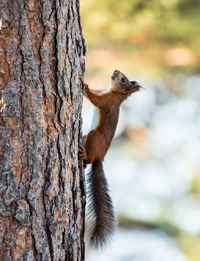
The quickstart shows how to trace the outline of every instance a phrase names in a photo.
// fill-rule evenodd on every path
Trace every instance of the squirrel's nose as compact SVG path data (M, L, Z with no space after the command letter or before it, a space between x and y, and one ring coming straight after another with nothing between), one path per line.
M111 77L112 77L113 80L119 73L119 70L114 70Z
M114 80L117 75L119 74L119 70L114 70L111 76L112 79Z

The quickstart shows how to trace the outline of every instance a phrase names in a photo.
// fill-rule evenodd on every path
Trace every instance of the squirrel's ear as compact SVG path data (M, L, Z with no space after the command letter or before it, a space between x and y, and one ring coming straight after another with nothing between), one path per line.
M137 85L137 82L135 81L129 81L132 83L130 84Z
M143 88L135 81L130 81L132 90L133 90L133 92L137 91L141 88Z
M143 88L143 87L139 85L136 81L130 81L130 83L134 86L138 88Z

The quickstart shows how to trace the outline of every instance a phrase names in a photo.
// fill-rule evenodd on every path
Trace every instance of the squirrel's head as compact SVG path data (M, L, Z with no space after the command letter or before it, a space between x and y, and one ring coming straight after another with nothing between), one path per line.
M111 89L120 93L123 95L127 95L128 96L134 92L138 91L140 89L140 85L135 81L129 81L129 79L122 73L118 70L116 70L112 73L111 78Z

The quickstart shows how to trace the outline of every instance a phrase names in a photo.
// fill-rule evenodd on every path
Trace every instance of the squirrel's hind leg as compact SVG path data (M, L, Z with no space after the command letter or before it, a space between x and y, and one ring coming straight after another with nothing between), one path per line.
M87 152L88 159L88 163L92 163L96 160L103 160L105 148L105 144L104 137L103 139L101 132L100 134L98 130L91 130L87 136L87 139L85 147Z
M82 159L85 163L90 164L94 162L96 160L103 160L103 159L105 152L105 144L104 140L99 132L95 130L91 130L88 135L83 137L83 142L84 146L82 146L80 152L79 150L80 159ZM84 139L86 140L85 145L84 143Z

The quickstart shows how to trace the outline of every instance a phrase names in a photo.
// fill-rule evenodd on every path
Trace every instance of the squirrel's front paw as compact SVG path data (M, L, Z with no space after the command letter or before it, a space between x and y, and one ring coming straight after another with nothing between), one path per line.
M88 84L84 83L83 84L84 89L87 88L89 88Z
M88 84L84 83L83 84L83 95L87 97L87 92L89 91L89 87Z

